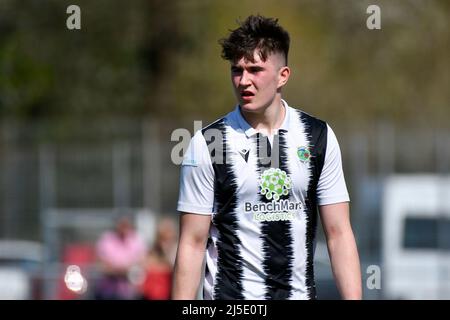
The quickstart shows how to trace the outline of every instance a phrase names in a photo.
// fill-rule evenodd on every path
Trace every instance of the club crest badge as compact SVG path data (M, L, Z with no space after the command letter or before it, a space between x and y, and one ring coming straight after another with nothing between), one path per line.
M309 147L302 146L297 149L297 155L300 161L305 162L309 162L310 158L311 158L311 154L310 149Z

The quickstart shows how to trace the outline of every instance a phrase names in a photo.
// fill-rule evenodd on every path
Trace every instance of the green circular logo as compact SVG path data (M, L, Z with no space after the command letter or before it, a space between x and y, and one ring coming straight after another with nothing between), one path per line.
M310 160L311 154L309 148L305 147L299 147L297 151L298 158L302 161L305 162Z
M264 171L261 175L259 185L261 189L261 194L265 196L267 200L274 200L278 201L282 195L288 195L289 191L292 187L292 181L290 177L286 173L286 172L278 168L271 168Z

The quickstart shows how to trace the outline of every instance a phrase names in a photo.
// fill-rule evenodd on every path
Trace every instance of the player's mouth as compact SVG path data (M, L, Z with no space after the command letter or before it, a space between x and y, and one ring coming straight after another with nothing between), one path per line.
M245 90L241 92L241 96L242 100L247 101L248 101L252 100L255 95L253 92L246 90Z

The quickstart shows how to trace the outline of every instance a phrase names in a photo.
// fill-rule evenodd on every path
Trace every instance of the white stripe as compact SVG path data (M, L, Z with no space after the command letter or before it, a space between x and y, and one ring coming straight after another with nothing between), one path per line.
M241 242L240 250L243 266L243 280L242 284L243 288L243 295L245 299L263 299L265 291L264 280L264 273L261 261L263 260L260 222L253 222L253 215L244 211L245 202L257 203L259 194L257 182L255 178L255 174L257 170L256 159L256 144L253 144L251 139L247 139L245 135L240 134L233 130L227 127L227 136L234 146L238 146L233 150L229 150L231 147L227 143L227 150L231 152L230 157L232 169L237 179L236 182L238 191L237 200L238 207L236 215L238 226L237 235ZM239 152L243 148L250 148L250 152L247 164ZM244 200L238 195L246 195ZM247 195L252 195L251 199Z
M309 140L306 136L305 129L305 124L300 121L298 113L294 110L289 108L292 113L290 119L290 128L293 128L288 131L287 139L288 153L288 167L292 177L292 181L296 181L290 194L291 201L297 202L301 201L304 205L307 195L307 187L312 176L311 168L308 162L301 162L297 155L297 151L298 147L309 146ZM306 264L307 260L306 239L306 211L304 208L298 219L293 221L291 225L291 232L293 239L293 265L291 283L293 289L291 294L290 299L307 299L306 278Z
M209 275L205 275L203 286L203 292L204 296L203 299L208 300L212 300L214 295L214 289L217 272L217 256L218 256L216 243L218 238L218 232L214 225L211 224L210 236L213 242L209 247L206 254L206 264L209 271Z

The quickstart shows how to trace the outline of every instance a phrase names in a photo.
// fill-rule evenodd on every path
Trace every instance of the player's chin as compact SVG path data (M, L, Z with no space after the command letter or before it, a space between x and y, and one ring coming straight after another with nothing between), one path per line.
M259 109L257 105L251 101L240 101L240 106L243 111L250 112L255 112Z

